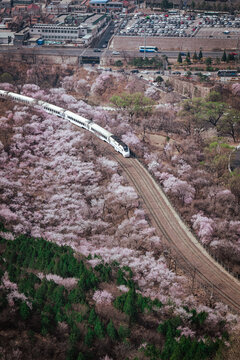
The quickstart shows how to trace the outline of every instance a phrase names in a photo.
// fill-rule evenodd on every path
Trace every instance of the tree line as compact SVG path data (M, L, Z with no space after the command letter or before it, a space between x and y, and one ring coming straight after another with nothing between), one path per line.
M167 320L162 321L158 311L164 306L158 299L153 300L142 295L137 284L133 279L133 274L131 268L127 266L122 267L116 261L109 264L102 262L100 257L96 255L77 259L72 249L66 246L59 246L41 239L30 238L22 234L14 240L6 240L4 236L0 236L0 275L2 282L7 272L10 280L5 282L5 291L1 288L0 312L4 311L8 306L9 291L16 283L18 292L26 297L25 301L19 297L14 300L14 306L17 311L17 324L23 323L25 327L31 331L31 336L35 337L38 333L43 337L52 336L58 332L58 327L66 323L65 340L67 345L66 360L96 359L96 352L100 355L102 351L110 350L118 344L133 344L135 340L131 335L135 327L143 323L145 315L150 314L156 318L158 325L155 329L164 339L164 346L160 347L157 343L147 342L147 346L142 349L146 358L155 359L205 359L217 352L223 340L213 340L204 325L208 313L185 309L189 314L189 325L194 331L205 334L207 341L201 341L181 333L180 327L185 322L179 317L171 317ZM124 314L123 320L119 323L113 316L103 317L92 300L92 295L102 284L111 282L126 288L125 292L115 298L113 305L117 311ZM77 283L69 289L64 286L46 278L49 271L64 278L69 277L76 277ZM97 258L100 262L93 268L89 267L86 261ZM37 276L39 271L43 271L44 277ZM228 336L223 330L224 323L222 329L224 339ZM147 321L144 329L148 331ZM2 225L1 231L6 231ZM180 340L176 340L177 335Z

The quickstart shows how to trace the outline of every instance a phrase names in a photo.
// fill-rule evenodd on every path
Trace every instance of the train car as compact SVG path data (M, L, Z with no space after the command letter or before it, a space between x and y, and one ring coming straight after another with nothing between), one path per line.
M37 104L37 100L33 98L23 95L11 92L8 92L8 97L10 97L14 99L16 101L18 101L28 105L33 105Z
M65 109L62 108L52 104L42 101L38 101L38 105L39 105L47 112L51 114L55 115L59 117L65 118Z
M76 125L86 129L89 130L89 125L92 121L85 118L79 115L67 110L66 112L65 110L65 119Z
M94 135L98 137L104 141L109 143L114 149L120 153L125 157L130 157L130 151L128 146L119 138L95 123L90 120L86 119L83 117L70 111L44 101L35 99L30 97L15 93L6 91L4 90L0 90L0 97L8 98L9 97L16 101L19 101L25 104L31 105L33 106L38 105L42 108L47 112L51 114L55 115L71 122L76 125L91 131Z
M110 138L113 134L106 130L100 126L93 122L89 125L89 130L93 133L98 137L107 142L110 143Z
M130 152L129 148L121 139L114 135L112 135L109 140L109 142L114 148L114 149L120 153L125 157L130 157Z
M0 90L0 97L6 98L8 94L8 91L2 90Z

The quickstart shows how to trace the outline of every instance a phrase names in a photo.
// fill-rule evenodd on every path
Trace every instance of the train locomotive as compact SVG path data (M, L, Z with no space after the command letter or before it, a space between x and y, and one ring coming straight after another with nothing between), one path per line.
M120 153L125 157L130 157L130 150L128 146L119 138L107 130L92 121L70 111L44 101L35 99L30 97L15 93L3 90L0 90L0 97L6 98L10 98L14 100L31 106L35 106L37 105L47 112L62 118L74 124L91 132L96 136L102 140L110 144L116 151Z

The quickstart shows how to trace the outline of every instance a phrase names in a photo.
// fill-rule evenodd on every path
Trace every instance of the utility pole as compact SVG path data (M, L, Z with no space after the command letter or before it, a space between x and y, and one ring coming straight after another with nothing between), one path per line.
M237 45L237 56L238 64L240 59L240 54L239 43L240 39L238 36Z
M145 22L144 33L144 61L146 57L146 24Z

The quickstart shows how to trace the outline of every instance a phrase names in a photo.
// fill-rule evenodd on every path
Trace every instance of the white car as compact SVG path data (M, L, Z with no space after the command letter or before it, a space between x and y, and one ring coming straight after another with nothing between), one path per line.
M113 50L112 55L120 55L120 52L116 51L114 51Z

